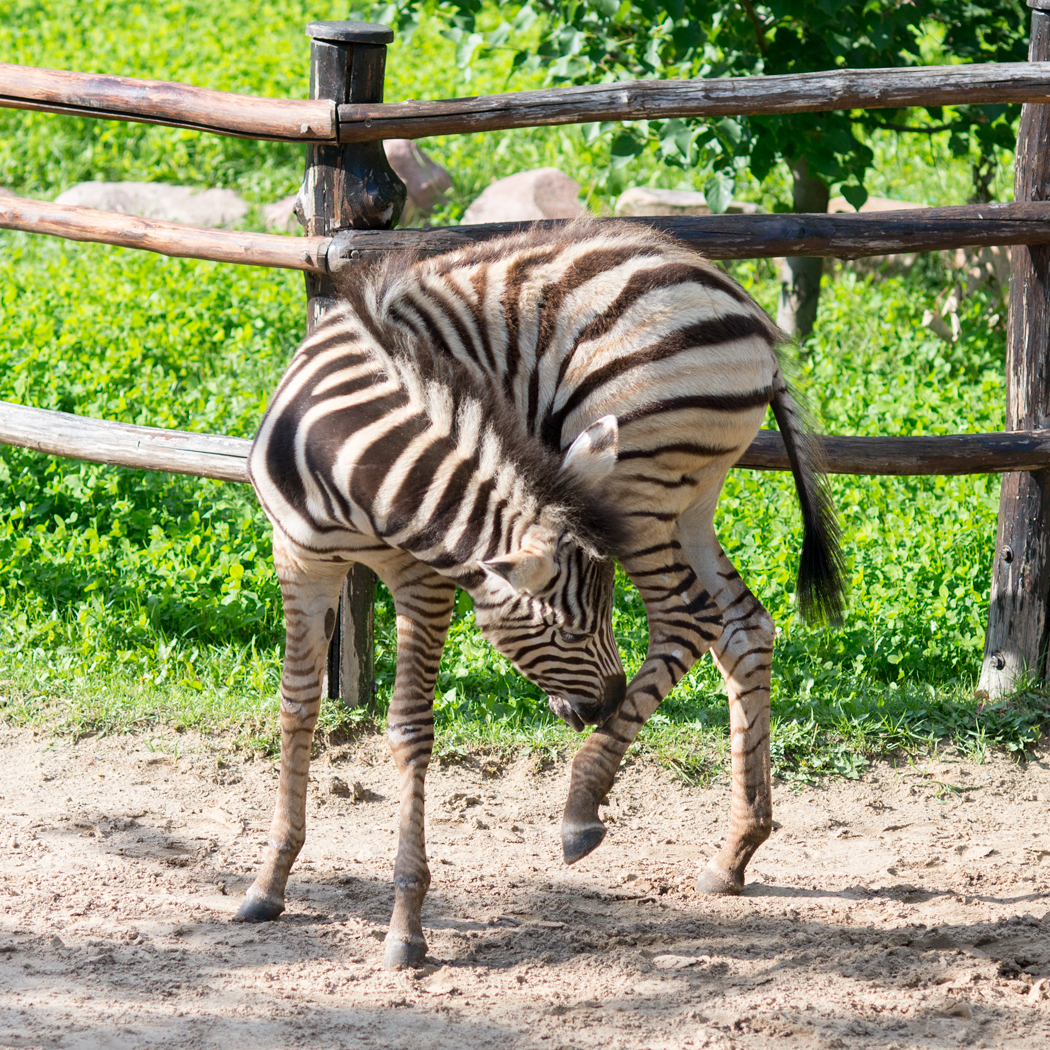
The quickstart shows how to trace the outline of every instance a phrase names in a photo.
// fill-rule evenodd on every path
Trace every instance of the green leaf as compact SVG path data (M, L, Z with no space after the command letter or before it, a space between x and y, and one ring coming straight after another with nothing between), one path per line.
M869 197L868 193L864 186L860 184L848 184L841 187L842 195L858 212Z
M645 143L637 138L632 131L624 129L614 137L610 147L612 168L617 169L623 167L640 154L644 148Z
M732 176L724 172L716 172L704 183L704 192L707 203L713 214L723 214L731 203L735 187L735 181Z
M727 141L734 147L738 147L741 143L743 139L743 128L738 120L731 118L724 118L718 122L717 126L723 138Z
M481 34L474 32L460 39L456 47L456 64L461 69L468 69L473 64L477 50L486 42Z

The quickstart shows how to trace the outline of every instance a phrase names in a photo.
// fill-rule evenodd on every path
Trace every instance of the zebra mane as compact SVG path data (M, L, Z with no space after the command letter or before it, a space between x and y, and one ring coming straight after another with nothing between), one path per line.
M503 458L517 466L532 496L554 516L560 528L590 554L605 558L626 540L627 527L621 510L603 494L585 489L562 470L562 453L549 447L526 430L525 424L503 390L481 373L471 369L443 350L429 334L412 335L383 315L379 307L385 285L406 267L400 258L393 265L385 260L355 268L353 275L337 281L337 292L377 343L423 382L434 381L453 391L456 404L469 400L481 405L484 421L499 438Z

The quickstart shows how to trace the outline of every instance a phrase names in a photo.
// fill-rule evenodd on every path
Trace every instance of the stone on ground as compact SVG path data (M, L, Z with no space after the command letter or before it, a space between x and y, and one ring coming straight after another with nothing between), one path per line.
M900 210L911 210L929 207L923 202L909 202L895 199L869 196L859 210L861 213L882 212ZM858 211L844 197L840 196L829 199L828 213L843 212L852 213Z
M234 190L214 188L206 189L160 183L116 182L91 181L75 185L57 197L55 203L78 206L203 227L233 226L244 218L249 206Z
M683 216L712 214L703 192L664 189L645 187L631 187L618 197L615 210L618 216ZM727 208L728 214L755 214L759 207L751 202L732 201Z
M449 172L430 158L412 139L394 139L385 141L385 150L390 165L405 184L408 192L405 209L401 221L402 226L429 216L453 188L453 180Z
M528 221L544 219L574 218L585 213L585 208L578 198L580 186L561 170L553 167L546 167L517 173L492 183L469 207L463 217L463 222L470 224Z

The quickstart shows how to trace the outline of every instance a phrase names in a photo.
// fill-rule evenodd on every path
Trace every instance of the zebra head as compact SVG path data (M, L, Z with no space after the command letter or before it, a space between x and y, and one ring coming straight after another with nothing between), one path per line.
M471 589L475 602L475 620L483 636L531 681L547 693L552 711L579 732L587 724L601 725L618 712L626 694L626 678L611 626L615 573L614 562L602 553L594 538L615 532L612 509L600 500L599 487L615 466L618 434L615 416L602 418L577 437L564 456L559 474L575 505L569 513L564 505L545 506L505 554L479 563L484 573L477 587Z

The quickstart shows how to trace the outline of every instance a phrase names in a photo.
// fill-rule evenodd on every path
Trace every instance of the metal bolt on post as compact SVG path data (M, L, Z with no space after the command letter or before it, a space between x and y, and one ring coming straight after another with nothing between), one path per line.
M399 221L406 198L405 186L389 166L381 141L344 144L321 144L308 147L304 180L297 197L295 212L307 235L328 237L340 229L389 229ZM310 23L305 32L311 39L310 98L333 100L333 114L340 103L382 103L387 44L393 39L393 31L384 25L363 22L327 21ZM337 623L328 654L328 695L351 707L373 703L373 629L375 576L369 568L355 564L344 584ZM308 300L307 331L327 314L336 293L330 276L305 274Z

